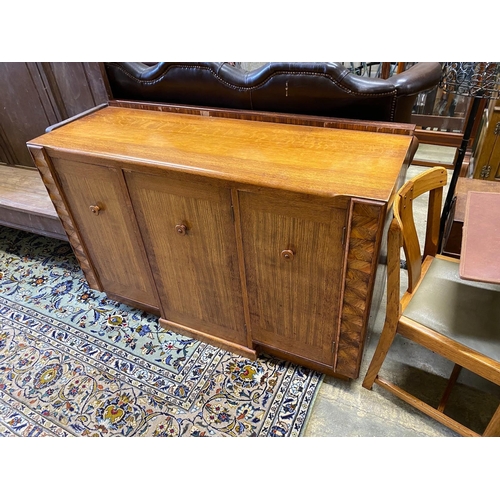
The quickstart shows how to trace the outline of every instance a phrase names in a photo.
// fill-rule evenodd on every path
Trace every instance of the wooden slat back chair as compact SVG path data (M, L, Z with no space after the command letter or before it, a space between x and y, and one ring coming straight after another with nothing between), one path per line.
M445 406L462 366L500 386L500 286L459 279L459 260L436 254L438 245L439 225L443 188L448 180L445 168L437 167L428 170L405 183L396 196L394 207L394 217L388 232L387 283L387 304L385 324L362 386L370 390L374 383L384 388L426 414L463 436L479 436L476 432L461 424L444 413ZM455 365L439 405L435 408L381 377L379 371L397 333L452 361ZM422 257L413 216L413 200L427 192L429 196L425 243ZM401 245L404 249L408 272L408 288L400 299L400 269ZM484 431L483 436L500 436L500 405Z

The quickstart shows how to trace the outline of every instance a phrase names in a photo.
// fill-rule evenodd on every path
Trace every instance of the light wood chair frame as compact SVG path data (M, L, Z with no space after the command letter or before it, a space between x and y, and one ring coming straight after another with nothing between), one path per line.
M500 363L404 316L404 311L412 299L434 259L443 259L459 263L459 260L437 254L443 189L447 181L447 173L445 168L437 167L428 170L405 183L396 196L394 204L394 217L388 231L387 266L387 305L385 323L377 346L362 385L367 389L371 389L374 383L382 387L424 413L463 436L479 436L479 434L445 414L444 410L452 389L463 367L500 386ZM380 376L379 372L396 335L396 333L454 362L454 367L438 407L433 407ZM422 255L413 216L413 200L428 191L429 199L424 250ZM400 268L401 246L404 249L408 274L408 288L400 298ZM486 428L482 436L500 436L500 404Z

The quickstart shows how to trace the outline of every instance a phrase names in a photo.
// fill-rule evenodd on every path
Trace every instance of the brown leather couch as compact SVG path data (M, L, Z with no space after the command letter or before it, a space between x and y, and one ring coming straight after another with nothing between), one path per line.
M409 123L413 106L418 94L437 86L441 76L441 64L432 62L420 62L403 72L385 80L355 75L340 63L328 62L272 62L252 71L247 71L225 62L162 62L158 63L122 62L107 62L105 68L112 96L116 100L130 100L235 109L393 122Z

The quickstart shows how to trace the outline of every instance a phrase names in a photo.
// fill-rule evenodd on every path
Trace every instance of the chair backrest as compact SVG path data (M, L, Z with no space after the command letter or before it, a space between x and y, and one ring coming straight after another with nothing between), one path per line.
M437 254L443 189L447 182L447 170L442 167L434 167L406 182L397 193L394 204L394 216L396 227L391 228L394 232L399 226L408 272L408 291L412 292L420 279L423 259L428 255L433 256ZM425 242L422 253L421 247L415 225L413 200L426 193L429 193Z

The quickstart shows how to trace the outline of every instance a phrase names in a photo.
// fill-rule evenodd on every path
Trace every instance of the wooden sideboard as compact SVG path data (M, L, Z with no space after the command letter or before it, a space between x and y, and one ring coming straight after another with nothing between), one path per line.
M110 106L66 124L27 143L91 289L103 290L112 298L159 315L162 326L254 359L263 351L333 375L351 378L358 376L384 232L394 194L402 183L416 144L410 131L387 133L292 125Z

